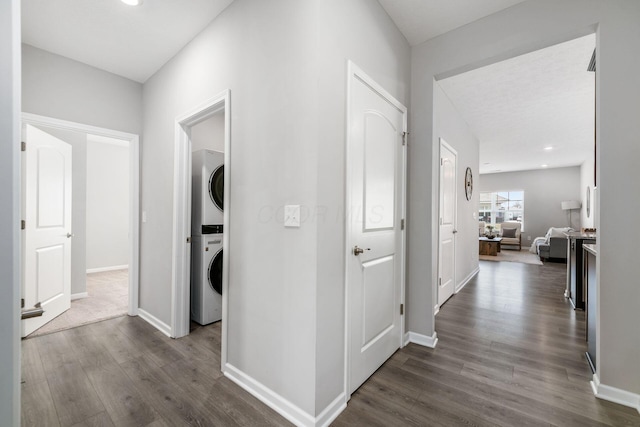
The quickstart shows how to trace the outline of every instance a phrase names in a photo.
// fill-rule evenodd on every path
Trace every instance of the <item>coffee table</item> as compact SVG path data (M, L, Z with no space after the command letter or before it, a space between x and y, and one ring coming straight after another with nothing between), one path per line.
M479 237L479 255L485 255L496 256L501 251L500 244L502 237L495 237L491 239L484 237Z

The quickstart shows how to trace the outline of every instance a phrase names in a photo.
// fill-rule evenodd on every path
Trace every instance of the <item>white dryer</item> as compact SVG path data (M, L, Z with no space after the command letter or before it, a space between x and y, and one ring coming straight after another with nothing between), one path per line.
M222 316L222 267L223 245L223 234L209 234L192 236L192 250L191 289L191 319L200 324L204 325L221 320Z
M207 233L202 226L219 225L223 224L224 180L224 153L210 150L199 150L192 153L192 235L198 235Z

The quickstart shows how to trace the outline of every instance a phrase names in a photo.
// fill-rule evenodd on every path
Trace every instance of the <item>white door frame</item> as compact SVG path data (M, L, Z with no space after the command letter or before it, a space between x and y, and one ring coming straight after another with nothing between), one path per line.
M351 195L349 189L348 174L346 174L345 183L345 247L344 280L345 320L344 341L345 345L344 366L344 389L345 403L351 398L349 385L351 356L350 352L350 312L348 296L349 276L348 266L354 244L351 240L352 223L349 211L351 204ZM358 78L364 82L390 103L403 112L403 131L407 133L407 108L397 101L394 97L356 65L352 61L348 61L346 107L346 128L345 164L347 169L351 160L349 157L350 147L353 143L350 137L349 127L351 122L351 116L350 111L352 83L353 78ZM401 253L403 262L401 264L401 295L400 302L405 308L406 248L406 227L401 231L402 235ZM405 145L402 161L402 185L401 218L406 219L407 158ZM405 341L405 314L400 315L400 337L399 348L403 348Z
M139 306L139 211L140 195L139 178L140 174L139 139L138 135L100 127L84 124L28 113L22 113L22 123L56 129L79 132L124 140L129 143L129 197L130 201L129 216L129 252L128 256L129 264L128 315L137 317Z
M192 159L190 131L192 126L223 110L225 111L224 156L225 165L230 165L231 151L231 119L230 90L226 90L176 118L175 123L174 203L173 208L174 221L173 230L173 261L171 317L171 336L176 338L188 335L190 322L190 259L191 213ZM226 363L227 318L229 271L229 221L230 195L230 167L224 167L224 194L223 277L222 312L222 345L221 356L222 368Z
M456 150L441 137L439 138L438 155L439 160L438 175L438 201L437 254L437 260L436 273L437 277L436 286L436 303L434 309L434 316L439 312L440 304L439 300L441 271L441 230L440 218L442 213L441 198L442 200L442 184L441 180L442 172L442 167L441 163L443 146L456 156L456 168L454 173L456 178L455 188L454 209L454 231L457 226L457 216L458 212L457 199L457 194L458 154ZM457 285L456 278L456 268L457 238L455 232L453 236L454 242L453 277L454 285L453 293L455 294Z

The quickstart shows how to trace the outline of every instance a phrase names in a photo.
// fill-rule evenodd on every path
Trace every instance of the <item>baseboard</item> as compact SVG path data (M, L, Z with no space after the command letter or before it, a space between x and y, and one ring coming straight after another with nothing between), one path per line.
M296 426L307 427L327 426L343 411L346 406L346 401L344 393L340 394L318 417L314 417L288 400L246 374L227 362L224 371L224 375L285 418Z
M598 398L636 409L640 414L640 394L633 393L628 391L605 385L601 383L597 374L594 374L591 383L592 390L595 396Z
M457 294L459 292L477 275L480 270L479 265L475 270L470 273L456 288L454 292Z
M138 307L138 316L153 326L168 337L171 337L171 327L154 316L142 309Z
M89 297L87 292L83 292L79 293L71 294L71 301L72 301Z
M423 346L431 348L435 348L437 344L438 340L436 331L432 336L428 336L420 334L413 332L406 332L404 339L405 345L409 343L414 343Z
M321 427L329 426L340 414L347 406L345 395L345 393L342 393L332 402L317 416L315 421L315 425Z
M87 275L88 274L102 272L113 271L127 269L129 268L128 264L124 265L120 265L104 267L89 269L86 270Z

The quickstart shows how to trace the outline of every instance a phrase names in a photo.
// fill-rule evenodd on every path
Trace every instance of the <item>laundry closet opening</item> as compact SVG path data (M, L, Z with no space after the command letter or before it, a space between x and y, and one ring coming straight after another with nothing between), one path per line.
M174 241L171 336L177 338L188 335L197 329L206 328L205 333L221 343L220 349L221 369L226 362L226 333L229 244L229 195L230 129L229 90L176 119L176 147L174 210Z

